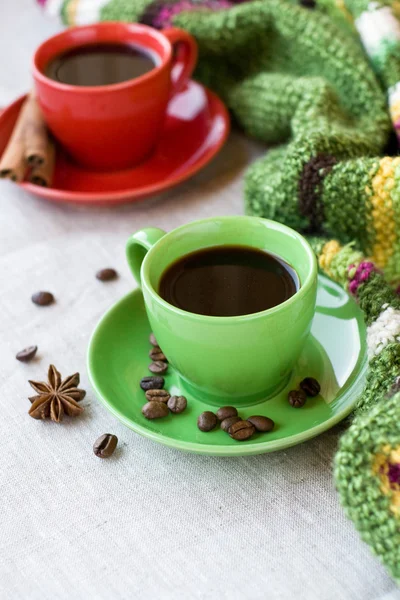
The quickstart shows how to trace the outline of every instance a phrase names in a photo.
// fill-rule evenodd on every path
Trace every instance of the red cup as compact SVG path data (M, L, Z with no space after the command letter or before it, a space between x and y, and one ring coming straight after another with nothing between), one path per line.
M173 28L160 32L145 25L115 22L105 22L87 26L70 28L44 42L36 51L33 60L33 74L37 98L49 128L69 153L77 162L94 169L120 169L128 167L145 159L152 151L160 134L169 100L184 87L193 72L197 58L197 46L193 37L185 31ZM130 43L146 49L158 55L159 61L155 68L142 76L116 84L92 87L64 84L48 78L44 73L46 67L51 60L66 51L84 45L97 43Z

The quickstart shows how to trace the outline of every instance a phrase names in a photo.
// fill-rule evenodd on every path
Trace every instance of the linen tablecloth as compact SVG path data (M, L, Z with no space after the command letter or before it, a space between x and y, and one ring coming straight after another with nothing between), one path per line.
M97 400L86 375L85 356L88 339L101 314L135 286L124 259L124 243L131 232L144 226L158 226L168 230L196 218L243 212L241 174L261 149L235 132L219 156L201 173L175 190L144 202L115 208L92 209L52 204L32 197L8 182L0 182L0 354L1 358L0 379L0 599L107 599L203 599L394 600L400 598L399 591L341 511L333 484L331 464L341 426L288 451L248 458L212 458L180 453L144 439L117 422ZM30 59L36 44L62 27L58 23L45 21L31 0L0 3L0 104L5 104L30 87ZM30 390L27 379L44 379L50 361L66 376L79 370L82 387L88 390L82 417L60 424L33 421L28 415ZM102 461L92 453L93 441L105 431L117 434L119 446L113 458ZM56 295L55 306L40 309L29 301L32 292L46 288ZM40 346L36 359L27 365L15 361L15 353L31 343ZM108 265L117 268L120 278L105 285L95 279L95 271Z

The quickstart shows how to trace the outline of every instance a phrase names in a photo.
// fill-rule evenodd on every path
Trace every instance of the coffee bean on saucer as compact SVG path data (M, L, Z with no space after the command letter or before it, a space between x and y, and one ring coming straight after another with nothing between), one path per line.
M162 361L154 361L148 367L151 372L157 374L163 374L167 371L168 367L168 364Z
M307 396L311 397L315 397L316 396L320 393L321 387L319 383L316 379L311 377L306 377L308 378L303 379L300 384L300 388L305 392Z
M158 347L158 343L153 333L151 333L149 337L150 344L154 346L154 347Z
M95 442L93 446L93 450L96 456L102 458L106 458L110 457L113 453L118 443L118 439L115 435L107 433L99 437Z
M231 406L225 406L220 408L219 408L216 414L219 421L222 421L230 417L235 417L239 414L236 408Z
M53 294L49 292L45 291L40 291L35 293L34 293L31 298L32 302L40 306L46 306L52 304L55 300Z
M151 389L147 391L146 391L145 395L147 400L150 402L151 401L158 401L166 403L168 402L170 398L170 394L166 390L160 389Z
M206 432L210 431L216 427L217 423L217 416L213 412L209 411L205 411L199 415L197 422L198 427L201 431Z
M254 415L256 416L252 416L247 419L255 428L258 432L268 432L273 430L274 426L275 425L273 420L267 417L259 415Z
M140 382L140 386L144 391L158 389L162 389L164 386L165 381L163 377L155 376L146 376L148 377L143 377Z
M20 361L21 362L27 362L34 358L36 354L38 347L35 345L26 348L22 350L16 354L16 359Z
M253 424L246 420L240 420L235 423L231 425L228 431L229 435L234 439L238 441L244 441L250 438L255 432L255 428Z
M109 281L117 278L118 276L117 272L115 269L111 268L106 268L99 270L96 274L96 278L101 281Z
M168 401L167 405L170 411L176 414L182 413L186 408L187 406L187 401L186 397L182 396L171 396Z
M293 390L289 392L288 397L289 403L290 403L292 407L297 408L303 407L306 402L307 398L306 393L301 389L299 390Z
M167 362L167 360L164 354L161 349L157 346L151 349L149 353L150 358L154 361L162 361Z
M234 424L242 420L241 417L237 416L232 416L234 417L229 417L221 421L221 422L220 426L223 431L228 432L230 427Z
M147 419L151 420L165 417L170 413L167 406L165 403L157 401L150 401L142 407L142 413L145 417Z

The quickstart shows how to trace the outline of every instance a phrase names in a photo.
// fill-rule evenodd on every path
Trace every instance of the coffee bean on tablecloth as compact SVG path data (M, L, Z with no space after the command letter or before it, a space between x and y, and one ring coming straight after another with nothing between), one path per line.
M300 384L300 388L305 392L307 396L312 397L313 397L317 396L320 392L321 388L319 383L316 379L311 377L306 377L308 378L303 379Z
M147 419L151 420L165 417L169 414L169 410L166 404L162 402L156 401L150 401L142 407L142 413Z
M158 347L158 343L153 333L151 333L149 337L150 344L154 346L154 347Z
M220 408L219 408L216 414L219 421L222 421L230 417L235 417L239 414L236 408L231 406L224 406Z
M218 421L217 417L213 412L209 411L205 411L199 415L197 422L198 427L201 431L206 432L210 431L216 427Z
M112 268L106 268L99 270L96 274L96 278L101 281L110 281L115 279L119 276L118 275L116 270Z
M241 417L237 416L233 416L225 419L222 421L221 422L220 426L223 431L228 432L231 425L238 422L242 420Z
M165 381L163 377L157 376L146 376L141 379L140 383L140 387L145 391L155 389L162 389L164 386Z
M167 359L162 350L157 346L151 349L149 353L150 358L154 361L162 361L167 362Z
M300 389L301 390L291 390L288 394L288 400L292 407L297 408L303 407L306 402L307 398L307 397L304 391Z
M36 354L38 347L34 345L23 349L16 354L16 359L20 361L21 362L27 362L33 359Z
M151 401L158 401L162 402L167 403L170 398L170 395L167 390L159 389L151 389L147 391L146 391L145 395L147 400L150 402Z
M168 401L167 405L170 411L176 414L182 413L186 408L187 406L187 401L186 397L182 396L171 396L169 400Z
M110 457L113 453L116 447L118 442L118 438L112 434L106 433L99 437L95 442L93 446L93 450L96 456L102 458L106 458Z
M152 373L159 374L163 374L167 371L168 367L168 364L162 361L155 361L150 364L148 368Z
M274 426L275 425L273 420L267 417L259 415L255 415L247 418L248 421L253 425L258 432L268 432L273 430Z
M47 306L51 304L55 301L55 299L52 293L45 291L40 291L35 293L34 293L31 298L32 302L40 306Z
M255 428L253 424L246 420L241 420L231 425L228 431L229 435L234 439L238 441L244 441L250 438L255 432Z

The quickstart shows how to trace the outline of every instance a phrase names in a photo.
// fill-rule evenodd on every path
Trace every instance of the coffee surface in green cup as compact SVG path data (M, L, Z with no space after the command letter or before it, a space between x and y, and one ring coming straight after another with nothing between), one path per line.
M277 306L294 295L299 287L299 279L295 270L282 259L259 249L246 246L233 245L211 247L184 255L167 267L160 280L159 293L164 300L176 307L195 314L224 317L238 316L256 313Z

